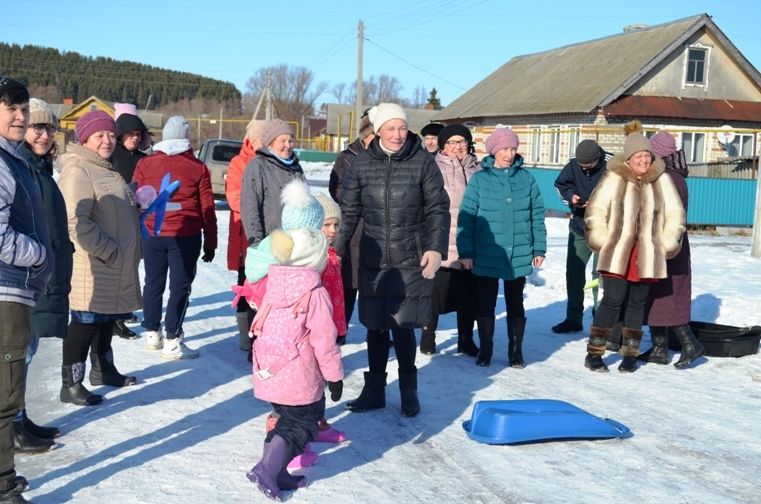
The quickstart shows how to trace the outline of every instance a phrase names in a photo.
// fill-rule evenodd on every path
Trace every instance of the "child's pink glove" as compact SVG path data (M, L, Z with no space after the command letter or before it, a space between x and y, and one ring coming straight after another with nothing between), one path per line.
M260 280L252 284L246 279L242 285L232 285L231 289L236 294L231 304L232 307L238 306L237 305L241 296L245 298L249 304L253 309L257 309L261 304L266 291L267 277L265 277Z

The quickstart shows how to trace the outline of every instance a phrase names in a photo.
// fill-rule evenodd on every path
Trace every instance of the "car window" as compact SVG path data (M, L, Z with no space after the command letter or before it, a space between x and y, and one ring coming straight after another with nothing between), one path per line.
M220 162L229 162L234 156L238 154L240 150L240 146L221 145L217 145L213 147L212 156L212 160Z

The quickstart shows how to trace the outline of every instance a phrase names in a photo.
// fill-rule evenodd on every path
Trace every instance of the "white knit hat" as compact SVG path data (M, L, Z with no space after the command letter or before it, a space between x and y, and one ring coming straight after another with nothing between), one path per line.
M321 273L325 268L327 263L328 249L327 239L321 231L310 228L298 228L287 231L275 230L270 236L270 245L272 253L279 263L288 266L298 266L313 269Z
M368 112L368 116L374 128L375 133L377 134L385 122L394 119L401 119L407 122L407 117L405 111L400 105L393 103L382 103L371 108Z
M322 207L324 213L323 222L330 218L335 218L340 221L341 217L341 213L339 205L333 200L331 196L323 192L318 192L315 196L316 199Z

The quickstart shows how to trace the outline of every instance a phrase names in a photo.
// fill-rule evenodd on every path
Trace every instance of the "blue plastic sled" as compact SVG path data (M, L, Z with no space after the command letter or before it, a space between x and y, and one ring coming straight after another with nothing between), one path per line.
M539 400L513 400L479 401L474 405L471 420L463 422L463 427L471 439L486 444L510 444L569 439L593 439L626 438L632 435L629 428L611 419L599 418L567 402L556 400L537 399Z

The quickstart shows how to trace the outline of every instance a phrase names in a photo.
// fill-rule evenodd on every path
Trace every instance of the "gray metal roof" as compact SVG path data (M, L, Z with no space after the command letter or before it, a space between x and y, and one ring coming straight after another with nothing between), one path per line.
M473 87L436 115L435 120L448 120L490 117L578 113L588 113L615 100L652 68L698 30L704 27L719 37L755 80L760 81L758 72L715 25L706 13L672 22L538 53L515 57Z

